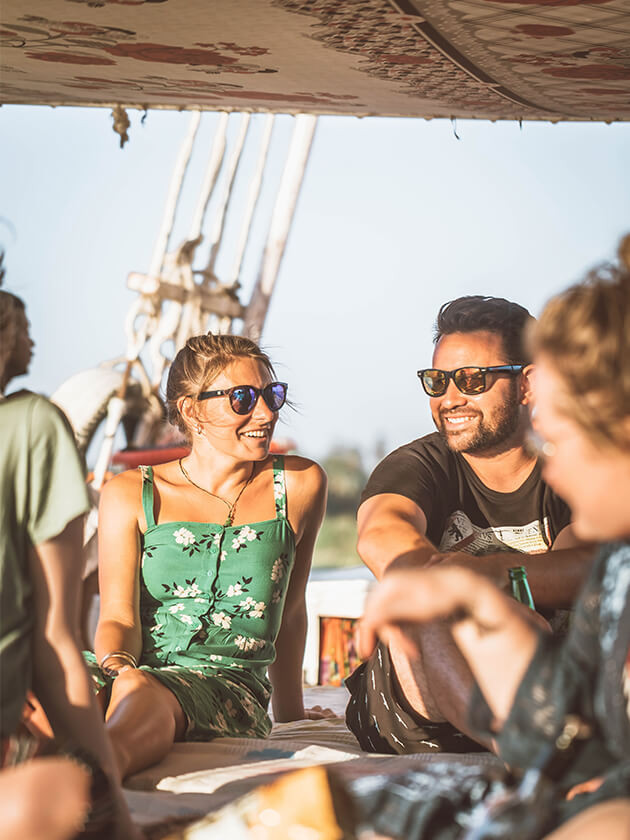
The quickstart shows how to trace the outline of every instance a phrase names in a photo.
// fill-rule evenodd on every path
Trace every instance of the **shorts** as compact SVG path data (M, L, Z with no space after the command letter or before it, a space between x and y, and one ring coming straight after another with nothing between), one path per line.
M358 667L345 681L351 697L346 710L346 724L364 751L392 754L486 752L485 748L462 733L448 722L433 722L416 713L406 699L395 676L387 646L380 641L372 656Z
M189 741L207 741L219 737L265 738L270 734L271 722L266 711L270 695L262 689L255 691L255 677L244 672L211 666L190 667L179 665L156 667L140 665L139 669L155 678L173 693L181 706L188 723L182 740ZM105 688L107 703L114 679L102 673L92 652L84 651L83 656L97 691Z

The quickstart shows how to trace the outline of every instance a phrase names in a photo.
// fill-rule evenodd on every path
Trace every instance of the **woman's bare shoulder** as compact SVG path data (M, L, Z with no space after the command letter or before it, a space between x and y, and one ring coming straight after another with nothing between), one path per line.
M308 473L312 475L317 475L326 476L325 472L321 466L315 461L309 458L303 456L290 454L284 456L285 470L289 473Z
M285 468L288 490L295 490L309 496L317 495L325 492L327 485L327 476L322 467L314 460L299 455L285 455Z
M141 468L123 471L107 481L101 490L101 501L105 500L110 503L123 502L128 502L131 500L136 500L140 503L143 478Z

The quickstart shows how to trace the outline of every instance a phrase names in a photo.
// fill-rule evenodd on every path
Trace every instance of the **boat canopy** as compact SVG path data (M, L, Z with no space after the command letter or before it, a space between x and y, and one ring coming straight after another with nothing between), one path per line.
M2 48L2 103L297 113L530 120L630 120L630 10L623 0L296 0L5 0L0 11Z

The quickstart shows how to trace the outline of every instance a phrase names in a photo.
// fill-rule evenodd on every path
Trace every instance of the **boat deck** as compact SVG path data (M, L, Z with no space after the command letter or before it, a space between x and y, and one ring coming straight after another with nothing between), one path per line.
M274 725L270 737L266 739L221 738L207 743L178 743L162 762L129 778L125 786L125 791L134 819L145 828L150 839L163 836L160 828L174 821L191 820L215 810L281 773L309 766L336 763L343 775L355 777L374 772L392 775L450 758L462 763L484 766L495 765L500 761L490 753L477 753L452 755L441 753L404 756L370 755L363 752L345 725L344 712L348 694L345 687L316 686L305 688L305 705L329 706L339 717L317 721L305 720Z

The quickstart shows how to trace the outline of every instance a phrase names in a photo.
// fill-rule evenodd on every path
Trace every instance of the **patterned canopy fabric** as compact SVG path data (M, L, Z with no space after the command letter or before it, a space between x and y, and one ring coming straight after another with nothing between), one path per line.
M2 103L184 108L420 117L562 120L630 120L630 3L626 0L322 0L4 0L0 8L1 69L0 94Z

